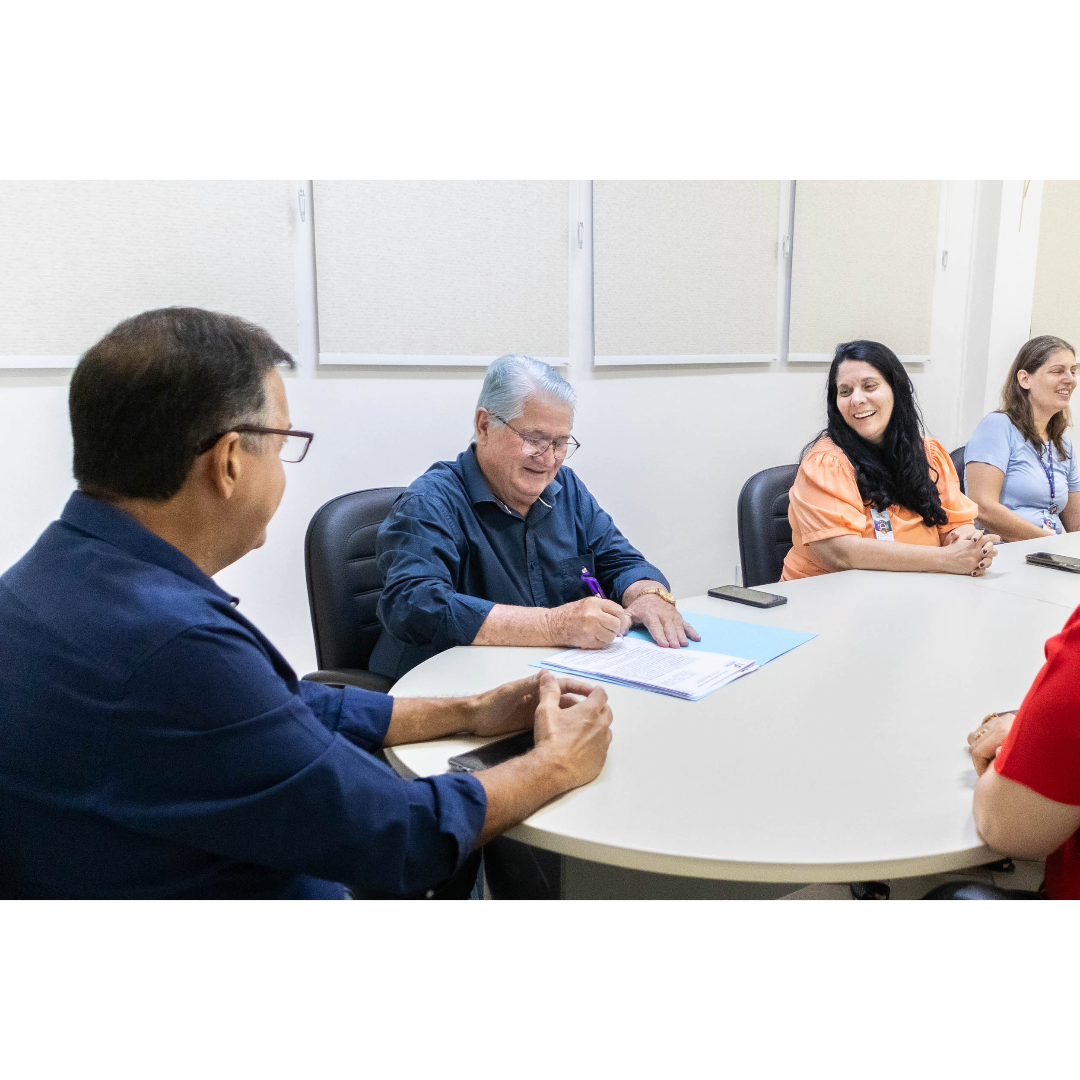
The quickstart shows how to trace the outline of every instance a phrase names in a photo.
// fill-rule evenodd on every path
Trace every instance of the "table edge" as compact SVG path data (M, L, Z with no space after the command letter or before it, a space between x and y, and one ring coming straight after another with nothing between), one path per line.
M503 833L508 838L558 854L626 869L699 879L792 884L840 883L873 879L913 877L972 868L999 859L1002 855L986 845L933 855L891 860L850 863L765 863L707 859L618 847L556 834L530 824L528 819ZM420 778L394 753L393 746L384 750L391 767L406 779Z

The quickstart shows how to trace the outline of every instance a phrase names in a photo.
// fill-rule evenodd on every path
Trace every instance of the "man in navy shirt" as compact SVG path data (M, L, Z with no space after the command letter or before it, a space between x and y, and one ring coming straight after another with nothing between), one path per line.
M595 778L606 756L611 716L604 691L544 674L467 699L423 702L299 681L285 660L211 577L262 542L285 487L283 461L301 461L312 434L291 431L284 385L275 365L292 362L265 332L238 319L194 309L170 307L122 322L83 357L71 381L70 402L77 492L24 558L0 577L0 891L15 897L230 897L343 898L343 884L383 894L424 896L452 877L475 849L562 792ZM375 756L380 747L462 731L487 735L535 726L536 750L475 777L455 774L406 782Z
M477 405L473 444L453 462L437 462L400 497L377 535L378 564L386 580L377 610L383 631L368 662L374 671L396 679L428 657L456 645L569 646L599 649L637 623L645 626L659 646L678 648L699 636L679 615L665 577L632 546L565 462L579 445L571 434L576 398L573 388L548 365L526 356L506 355L489 366Z

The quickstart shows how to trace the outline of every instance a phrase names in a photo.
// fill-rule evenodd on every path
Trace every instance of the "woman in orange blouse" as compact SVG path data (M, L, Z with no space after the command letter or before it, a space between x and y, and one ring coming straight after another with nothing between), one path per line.
M925 436L911 380L894 353L881 343L857 341L838 345L829 373L826 396L828 426L804 452L790 495L789 515L794 545L785 560L782 581L854 568L863 569L956 573L980 577L991 563L999 538L975 529L978 506L962 493L953 463L941 444Z

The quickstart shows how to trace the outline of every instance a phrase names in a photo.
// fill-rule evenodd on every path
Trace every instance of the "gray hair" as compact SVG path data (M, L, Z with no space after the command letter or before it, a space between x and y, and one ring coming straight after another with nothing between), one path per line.
M521 354L507 354L489 364L477 403L477 409L484 407L498 424L498 416L504 421L511 421L522 415L527 398L543 398L564 403L570 407L572 415L576 407L576 391L554 368L543 362ZM472 442L477 442L475 429Z

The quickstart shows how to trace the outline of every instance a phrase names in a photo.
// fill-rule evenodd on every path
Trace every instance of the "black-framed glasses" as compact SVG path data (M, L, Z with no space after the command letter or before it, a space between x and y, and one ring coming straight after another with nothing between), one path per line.
M196 446L196 455L201 455L213 447L221 438L230 433L273 435L282 436L279 454L281 460L288 463L298 463L304 459L314 437L314 433L300 430L272 428L245 424L232 427L205 439Z
M515 434L522 440L522 451L526 456L542 457L551 448L556 459L566 459L572 456L580 447L580 443L572 436L553 439L540 439L523 434L502 418L492 412L492 416Z

